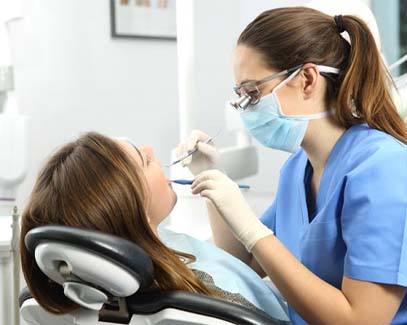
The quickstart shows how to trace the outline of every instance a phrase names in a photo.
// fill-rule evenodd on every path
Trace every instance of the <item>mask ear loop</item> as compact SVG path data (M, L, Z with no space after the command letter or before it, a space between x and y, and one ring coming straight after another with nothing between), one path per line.
M275 94L276 98L277 96L278 107L278 111L280 115L286 117L290 117L290 115L287 115L283 113L281 108L281 104L276 93L276 91L286 84L298 75L302 68L301 66L300 68L295 71L289 76L278 84L273 90L271 94Z
M286 84L296 76L298 75L302 68L303 67L300 67L288 77L275 87L272 92L273 93L279 89ZM321 65L317 65L317 66L319 73L323 72L330 73L339 74L340 70L337 68ZM282 112L280 101L278 99L278 106L279 114L284 117L291 119L298 119L305 118L305 116L301 115L287 115ZM319 119L325 117L331 113L329 112L319 112L321 113L317 113L307 116L306 117L307 120Z

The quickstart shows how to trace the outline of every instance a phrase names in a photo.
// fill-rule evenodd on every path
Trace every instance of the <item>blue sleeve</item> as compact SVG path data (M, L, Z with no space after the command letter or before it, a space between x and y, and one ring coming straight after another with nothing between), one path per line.
M344 190L344 201L342 213L342 235L346 245L346 252L344 264L344 275L350 278L366 281L407 286L407 238L406 234L407 182L407 155L406 148L401 146L395 149L383 150L374 153L348 175Z
M276 200L274 200L274 201L270 207L264 212L260 218L260 221L269 228L275 233L275 228L276 208Z

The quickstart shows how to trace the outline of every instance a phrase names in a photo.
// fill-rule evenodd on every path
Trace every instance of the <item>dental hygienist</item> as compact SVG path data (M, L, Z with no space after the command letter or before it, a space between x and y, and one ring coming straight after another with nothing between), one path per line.
M235 90L240 99L232 104L239 108L241 118L248 131L264 146L294 153L282 168L278 191L274 202L259 220L249 207L236 184L220 171L207 169L216 168L216 150L214 146L204 142L208 136L200 131L194 131L186 141L177 148L180 153L196 146L199 150L187 164L195 175L192 191L208 199L208 206L215 243L246 262L261 274L269 276L289 303L290 318L294 324L407 324L407 300L404 296L407 283L407 129L397 113L390 94L391 80L381 59L373 37L365 23L354 16L330 16L309 8L292 7L265 11L247 26L240 36L234 55ZM345 31L350 35L350 45L340 34Z

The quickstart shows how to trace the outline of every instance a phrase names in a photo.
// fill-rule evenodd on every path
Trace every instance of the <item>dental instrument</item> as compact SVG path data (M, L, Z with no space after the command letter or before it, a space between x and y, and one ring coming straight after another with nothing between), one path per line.
M196 146L194 149L189 151L182 157L169 164L164 165L164 167L170 167L181 162L193 154L197 151L198 151L198 147ZM201 143L203 143L207 144L212 141L217 137L218 137L222 130L220 130L214 135L216 136L211 137L206 140Z
M193 182L193 180L179 179L175 179L177 180L170 180L170 182L182 185L191 185ZM245 184L238 184L239 188L242 189L250 189L250 186Z

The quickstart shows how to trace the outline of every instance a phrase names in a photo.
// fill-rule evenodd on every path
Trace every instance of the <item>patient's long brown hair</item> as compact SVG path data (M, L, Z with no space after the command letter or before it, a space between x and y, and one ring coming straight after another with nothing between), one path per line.
M385 132L407 144L407 129L402 119L397 112L391 97L392 80L382 60L373 36L366 24L360 19L355 16L347 15L342 16L337 25L333 17L316 10L304 7L288 7L265 11L252 21L243 31L238 40L238 44L243 44L257 50L262 56L267 67L280 71L307 63L312 63L339 68L342 72L339 76L331 75L327 78L327 104L334 109L334 117L338 124L346 128L356 124L366 123L371 127ZM350 36L350 44L340 35L338 26L342 23L343 28Z
M145 250L152 259L155 270L153 288L164 290L181 290L212 295L216 295L195 277L194 273L181 260L192 261L194 256L169 249L158 239L149 226L146 214L147 188L141 167L113 140L96 133L88 133L77 140L65 145L52 156L40 172L28 203L22 216L22 227L20 244L22 267L26 281L31 293L41 306L52 313L61 314L71 312L79 306L65 297L61 286L49 280L39 268L32 253L25 248L24 239L27 232L36 227L53 224L92 229L118 236L134 242Z

